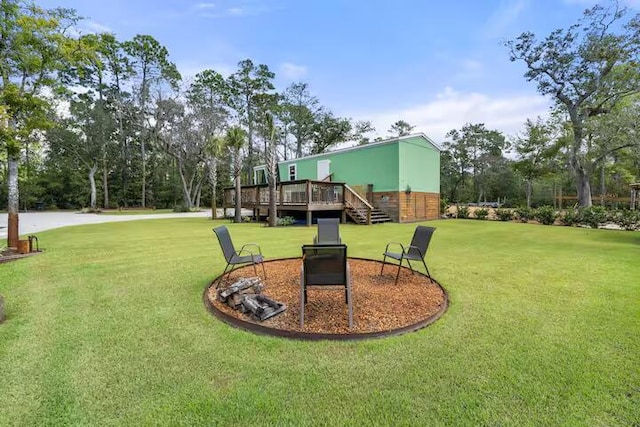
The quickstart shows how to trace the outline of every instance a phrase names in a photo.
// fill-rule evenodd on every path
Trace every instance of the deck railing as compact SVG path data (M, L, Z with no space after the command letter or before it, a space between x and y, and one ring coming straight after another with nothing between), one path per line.
M344 186L346 184L335 182L304 180L285 182L278 184L276 192L276 203L281 206L284 205L322 205L343 204L345 195ZM269 190L268 185L261 185L243 186L241 189L241 204L243 208L267 207L269 204ZM235 203L235 188L224 188L224 202L226 207L232 207Z
M351 188L345 184L344 187L344 202L346 207L358 212L362 216L366 219L366 224L371 224L371 216L373 207L370 203Z

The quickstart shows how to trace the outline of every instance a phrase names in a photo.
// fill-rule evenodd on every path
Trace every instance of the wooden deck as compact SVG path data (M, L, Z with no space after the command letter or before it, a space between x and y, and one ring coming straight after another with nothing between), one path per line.
M342 223L346 222L346 216L348 215L358 224L370 224L376 220L371 218L374 207L344 183L338 182L307 180L298 180L279 183L276 190L276 201L278 213L285 211L302 211L306 212L307 225L311 225L313 212L326 211L336 211L340 212ZM258 216L261 211L267 211L269 207L269 189L267 184L260 185L242 186L241 191L241 208L246 209L252 209L254 218ZM224 188L224 208L235 208L235 188Z
M344 212L345 204L345 183L307 180L298 180L278 184L276 191L277 211L307 211L307 221L310 225L312 212L323 211L337 211ZM267 210L269 206L269 189L267 184L262 185L242 186L241 191L241 207L245 209L252 209L256 217L260 210ZM235 188L224 188L224 208L235 208Z

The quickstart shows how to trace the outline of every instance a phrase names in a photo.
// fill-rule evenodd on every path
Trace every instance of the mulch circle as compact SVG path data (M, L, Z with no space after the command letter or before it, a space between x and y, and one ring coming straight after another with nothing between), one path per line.
M300 278L301 258L266 261L265 265L267 277L263 294L288 306L286 311L268 320L261 322L216 300L215 280L208 285L203 296L206 305L215 316L231 325L259 333L301 339L359 339L395 335L420 329L437 320L447 310L448 300L446 292L437 282L418 272L412 274L409 268L402 267L397 285L394 284L398 265L388 264L384 267L384 274L380 276L381 262L367 259L349 258L351 274L354 324L351 330L348 326L347 309L343 287L333 290L309 288L303 328L299 326L300 303ZM233 270L228 281L222 283L221 288L243 277L255 277L254 269L251 265ZM259 265L258 274L264 279Z

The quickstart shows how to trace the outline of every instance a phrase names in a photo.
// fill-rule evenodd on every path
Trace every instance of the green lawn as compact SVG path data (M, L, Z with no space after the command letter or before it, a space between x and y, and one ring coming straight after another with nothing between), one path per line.
M256 335L230 327L216 320L205 310L202 300L203 287L224 267L212 227L223 222L194 218L105 224L61 229L38 234L45 254L0 266L0 293L5 296L8 321L0 327L0 425L354 425L457 425L546 425L631 426L640 424L640 233L459 220L428 222L437 227L427 259L432 273L449 292L451 304L445 316L424 330L397 337L358 342L303 342ZM301 244L312 240L314 228L293 227L272 229L253 224L228 225L235 243L258 242L269 259L299 255ZM415 225L390 224L375 226L341 226L341 234L352 256L378 258L387 241L409 241Z

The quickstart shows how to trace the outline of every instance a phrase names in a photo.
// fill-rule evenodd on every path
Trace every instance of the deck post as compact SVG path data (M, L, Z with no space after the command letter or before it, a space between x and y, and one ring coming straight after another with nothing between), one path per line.
M631 210L635 210L636 202L636 189L632 187L631 189L630 200L630 205Z
M310 227L312 226L312 212L311 210L307 210L306 215L307 226Z

